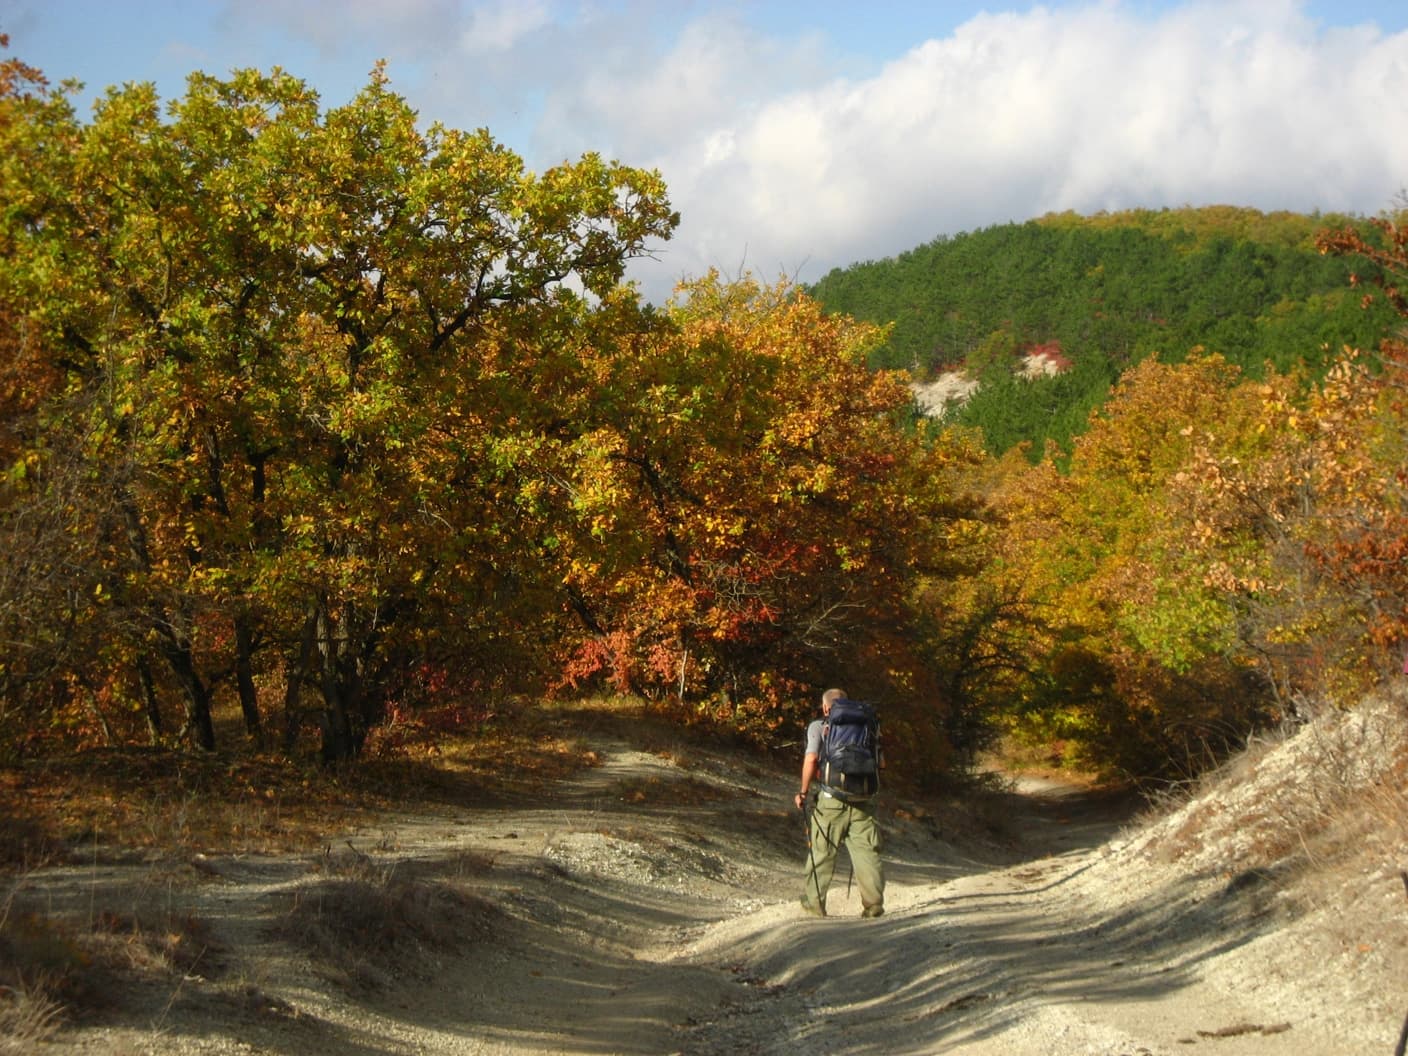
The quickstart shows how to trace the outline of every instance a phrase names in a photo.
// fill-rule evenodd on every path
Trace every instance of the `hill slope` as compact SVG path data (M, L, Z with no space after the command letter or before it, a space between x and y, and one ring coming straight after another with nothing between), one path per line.
M873 366L910 369L921 382L960 368L983 385L956 415L956 421L983 428L991 451L998 453L1026 439L1040 449L1048 436L1063 444L1080 431L1119 373L1152 354L1175 362L1199 345L1257 375L1269 364L1282 372L1302 367L1315 376L1345 344L1373 348L1394 318L1384 305L1365 312L1350 285L1351 261L1319 255L1313 241L1320 230L1362 222L1339 216L1314 216L1220 207L1104 214L1086 218L1064 214L934 240L893 258L834 270L808 290L830 310L894 327L890 339L873 357ZM1024 352L1045 349L1067 367L1061 374L1025 379L1018 376Z

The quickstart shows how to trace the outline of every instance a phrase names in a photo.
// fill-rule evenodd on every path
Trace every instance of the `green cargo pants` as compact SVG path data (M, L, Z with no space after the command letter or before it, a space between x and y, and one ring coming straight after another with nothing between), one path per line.
M862 907L866 915L876 916L883 910L884 890L883 866L880 858L881 834L871 802L847 803L826 793L819 793L811 812L809 831L810 848L806 866L802 903L811 913L825 913L827 891L832 880L837 852L843 843L846 847L861 897Z

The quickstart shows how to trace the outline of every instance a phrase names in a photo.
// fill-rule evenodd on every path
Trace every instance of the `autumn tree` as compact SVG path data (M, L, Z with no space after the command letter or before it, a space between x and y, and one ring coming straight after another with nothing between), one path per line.
M948 573L974 559L967 528L977 513L966 482L978 450L912 427L907 374L867 369L866 358L881 332L832 315L794 287L708 277L684 287L667 312L671 327L605 347L573 407L580 423L564 481L576 523L555 555L580 625L568 641L564 677L575 682L597 677L737 728L765 733L809 706L817 688L841 681L855 694L877 696L892 705L888 720L916 752L933 748L941 708L916 626L915 595L924 576Z
M1365 307L1386 302L1397 315L1398 325L1383 336L1373 356L1350 357L1320 392L1322 411L1314 418L1313 461L1328 529L1309 545L1322 570L1336 585L1360 599L1373 665L1381 671L1403 665L1408 645L1408 467L1408 395L1408 221L1403 209L1376 220L1369 235L1353 227L1324 233L1319 243L1322 252L1352 257L1360 263L1352 282L1363 291Z
M7 750L20 750L50 729L103 736L107 722L85 697L82 681L87 661L100 647L106 629L101 622L101 581L93 558L92 539L74 528L101 503L79 450L81 438L48 430L55 408L66 400L64 373L14 302L0 303L0 735ZM40 72L16 60L0 61L0 134L8 136L40 110L50 87ZM0 159L0 172L18 162L19 158ZM9 244L0 242L8 260Z
M1261 722L1304 716L1323 704L1347 705L1400 665L1408 632L1408 588L1405 584L1403 341L1391 332L1371 356L1347 348L1322 378L1267 371L1254 381L1218 357L1196 356L1177 366L1147 360L1126 373L1075 445L1065 472L1051 456L1028 470L1010 460L992 494L1006 525L963 613L977 614L996 599L1013 599L1039 661L1026 669L1004 666L1007 709L1035 737L1070 741L1086 763L1136 779L1157 779L1212 763ZM1362 268L1355 278L1369 302L1384 300L1403 313L1404 230L1386 217L1371 241L1358 226L1324 235L1324 250L1359 256Z
M490 611L512 588L524 542L502 493L496 451L515 440L520 385L619 283L626 262L675 226L658 176L587 156L536 176L487 134L421 127L379 70L351 104L325 111L308 85L283 73L238 72L225 81L197 73L164 118L150 85L109 90L88 124L78 121L63 91L38 90L8 99L0 176L7 207L0 236L8 266L0 280L27 343L64 377L64 399L49 405L48 433L76 438L103 485L103 514L73 527L95 539L102 601L124 614L112 677L153 670L179 696L193 743L214 745L211 703L216 687L233 683L250 736L266 734L260 683L282 686L286 741L313 715L328 759L352 755L385 704L385 693L450 611L468 641L495 624Z
M1404 643L1408 641L1408 587L1401 572L1408 534L1405 516L1403 369L1408 360L1401 332L1390 328L1373 352L1344 347L1328 374L1302 391L1276 385L1262 387L1258 450L1231 458L1203 451L1190 472L1184 496L1197 509L1195 542L1212 558L1209 573L1242 614L1244 640L1286 711L1303 716L1324 705L1351 706L1367 689L1401 669ZM1383 301L1402 317L1408 308L1399 290L1405 270L1405 235L1399 222L1385 216L1369 224L1324 232L1318 241L1323 252L1358 257L1358 268L1351 277L1367 307ZM1210 553L1206 543L1221 538L1220 553Z
M1242 601L1265 570L1265 525L1226 513L1247 498L1233 489L1210 490L1209 464L1254 461L1274 445L1264 417L1269 393L1284 395L1294 386L1285 378L1249 384L1237 369L1216 356L1200 356L1172 366L1151 359L1128 371L1072 451L1067 473L1058 470L1051 455L1029 470L1018 470L996 495L1007 525L989 572L990 592L1022 599L1033 630L1032 647L1043 659L1018 686L1012 710L1040 736L1069 739L1089 765L1138 780L1154 780L1204 766L1271 714L1272 704L1245 645ZM1224 570L1237 566L1240 584Z

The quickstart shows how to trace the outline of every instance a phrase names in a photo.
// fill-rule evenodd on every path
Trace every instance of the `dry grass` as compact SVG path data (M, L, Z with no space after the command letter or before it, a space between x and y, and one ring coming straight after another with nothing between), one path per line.
M372 737L365 756L353 764L331 769L236 745L215 753L134 747L95 749L0 769L0 868L12 877L9 896L0 903L0 1053L30 1051L57 1030L64 1019L104 1005L125 984L159 983L179 990L187 976L215 977L223 959L202 921L182 911L171 890L206 879L191 867L205 856L280 854L325 848L330 832L375 826L378 815L408 808L531 796L590 763L569 732L570 723L552 708L501 705L493 715L477 714L472 724L429 711ZM493 917L486 905L454 884L409 877L356 853L321 858L318 878L301 888L280 920L280 935L312 956L323 971L355 989L380 988L430 970L436 952L484 933ZM141 877L122 889L88 886L82 907L22 907L16 896L30 870L62 864L98 870L113 865L141 864ZM467 881L493 867L489 860L467 854L452 873Z
M622 802L645 805L677 804L684 802L695 804L727 801L742 798L744 793L718 784L690 777L665 779L657 776L625 778L612 783L606 791L608 797Z
M1375 857L1382 867L1401 857L1408 842L1408 739L1405 735L1405 702L1389 699L1368 702L1355 712L1330 716L1293 734L1262 739L1178 797L1168 796L1159 807L1159 835L1149 846L1154 859L1167 863L1182 862L1206 871L1239 874L1255 870L1330 869L1345 861Z
M0 986L0 1055L30 1053L53 1037L62 1022L63 1006L50 995L50 988L44 985L21 984L14 986Z
M53 1034L71 1013L109 1003L120 980L179 981L197 972L208 977L218 973L221 957L203 921L146 892L104 892L91 906L66 912L21 907L18 882L0 908L0 1052L25 1052Z
M7 908L0 926L0 981L11 996L25 995L27 1004L50 1003L57 1005L83 988L92 966L92 957L83 949L77 929L57 919Z
M1346 853L1360 853L1366 850L1377 850L1393 857L1399 869L1408 869L1408 745L1402 745L1395 751L1382 772L1375 775L1372 780L1346 782L1344 795L1323 804L1329 820L1322 842L1327 852L1339 857Z
M80 941L79 930L60 919L21 909L16 904L17 885L13 886L0 907L0 1051L27 1051L25 1047L52 1034L63 1020L65 1004L83 996L91 981L93 960Z
M0 865L28 868L46 864L144 856L178 856L200 851L239 853L292 850L313 846L325 830L377 805L386 798L374 784L318 771L275 757L135 749L104 749L70 755L0 773L0 823L7 827L23 818L16 841L6 841Z
M82 944L95 961L110 968L145 974L184 975L198 973L205 976L217 975L223 953L212 939L208 926L197 916L172 909L144 908L125 912L105 909L99 912Z
M492 904L450 883L401 875L396 864L381 862L354 850L343 855L326 855L320 864L321 877L303 887L291 897L277 928L277 935L310 957L317 968L344 987L355 992L386 990L401 982L415 982L433 975L439 954L485 938L491 932L498 915Z
M209 753L134 747L97 749L36 761L0 771L0 827L8 836L0 845L0 868L24 869L52 863L214 853L279 853L313 849L325 842L327 831L348 828L407 801L490 800L529 795L589 764L552 709L524 706L502 708L494 717L471 726L453 726L429 713L372 737L365 758L337 769L238 748Z

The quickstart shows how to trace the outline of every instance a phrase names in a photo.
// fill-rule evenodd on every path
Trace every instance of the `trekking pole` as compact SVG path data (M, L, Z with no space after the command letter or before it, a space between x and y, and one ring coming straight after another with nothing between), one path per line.
M819 881L816 875L815 850L812 835L812 816L814 811L813 798L809 795L804 797L802 807L804 826L808 849L809 868L808 872L816 894L816 905L821 906L821 894Z
M1406 1017L1398 1039L1396 1047L1394 1051L1394 1056L1404 1056L1408 1051L1408 1017ZM1401 871L1400 876L1407 891L1408 889L1408 871ZM1408 667L1408 661L1405 666Z

